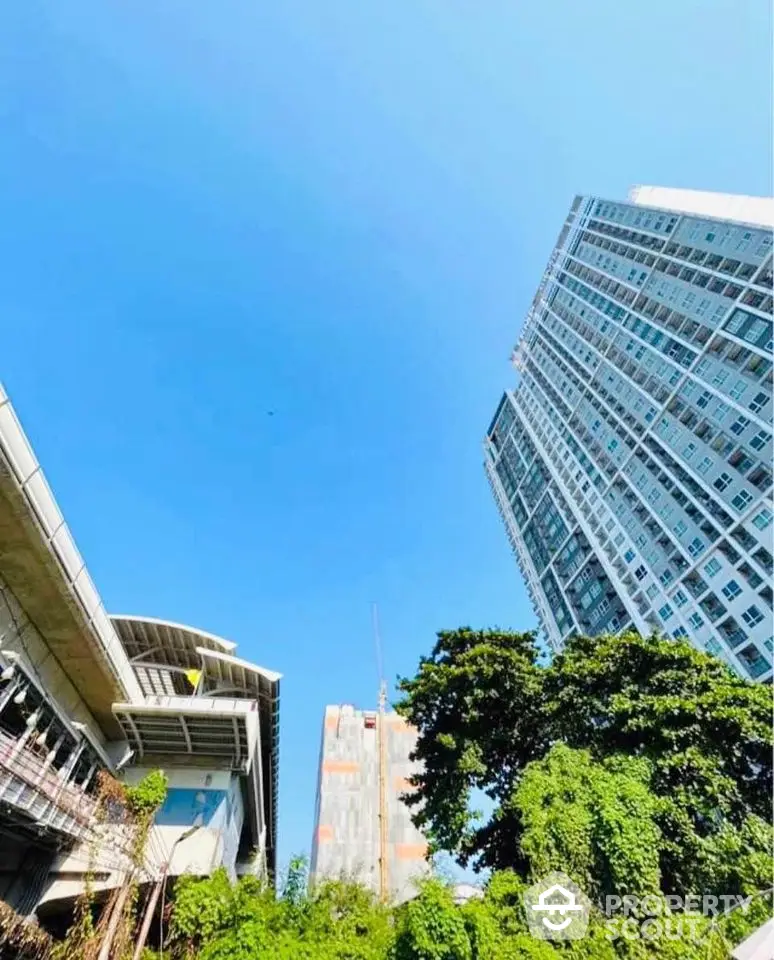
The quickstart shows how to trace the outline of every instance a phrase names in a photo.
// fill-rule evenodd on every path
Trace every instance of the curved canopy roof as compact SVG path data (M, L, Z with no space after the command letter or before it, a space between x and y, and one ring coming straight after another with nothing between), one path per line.
M192 693L191 685L184 680L185 673L194 670L203 672L203 685L198 692L212 696L246 697L250 699L274 698L276 694L275 686L281 678L280 674L235 657L236 644L223 638L189 626L155 618L118 615L112 615L111 619L146 696L157 695L188 695Z
M279 720L279 682L281 675L234 656L236 644L223 638L189 626L156 618L116 615L110 618L149 705L157 698L191 698L190 709L195 709L197 697L227 701L246 700L257 702L260 715L260 731L264 793L269 831L270 858L275 848L278 772ZM196 745L191 737L186 736L189 752ZM124 713L132 712L131 705L126 703ZM237 743L234 754L240 755L241 747Z

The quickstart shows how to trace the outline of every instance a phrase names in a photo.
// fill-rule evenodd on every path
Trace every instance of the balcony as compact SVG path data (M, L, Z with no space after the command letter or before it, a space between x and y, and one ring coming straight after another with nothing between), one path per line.
M760 677L771 670L771 664L757 649L754 645L750 644L749 646L740 651L737 655L738 659L746 666L752 677L756 679Z
M684 585L695 599L703 594L707 589L707 584L702 578L694 574L690 574L683 582Z
M739 572L742 574L753 589L757 588L763 581L756 571L746 562L739 567Z
M730 617L719 625L718 629L721 635L732 650L742 645L748 638L745 632L740 628L738 622L732 617Z
M5 806L8 814L19 829L36 834L52 832L72 838L81 837L93 823L96 802L76 786L67 783L51 769L47 761L20 744L20 740L0 730L0 803Z
M717 598L714 594L709 594L706 598L702 599L699 604L701 608L713 623L715 621L727 613L727 609Z

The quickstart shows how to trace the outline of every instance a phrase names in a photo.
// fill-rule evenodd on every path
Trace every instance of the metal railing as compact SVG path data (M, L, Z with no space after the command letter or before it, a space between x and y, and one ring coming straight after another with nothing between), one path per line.
M75 786L64 781L37 755L25 747L19 748L19 740L0 730L0 799L11 806L27 812L29 816L47 826L61 829L72 835L79 835L90 827L93 822L95 813L95 801Z

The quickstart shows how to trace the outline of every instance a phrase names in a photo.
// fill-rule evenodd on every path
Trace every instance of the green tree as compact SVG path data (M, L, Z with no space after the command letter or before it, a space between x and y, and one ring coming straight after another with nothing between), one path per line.
M575 637L549 667L541 666L532 635L464 629L439 633L432 655L421 660L415 677L401 680L402 699L396 707L420 731L416 753L423 766L408 802L415 805L415 822L429 830L435 847L454 853L461 863L496 869L514 869L524 877L548 850L538 842L534 826L543 815L533 806L539 796L550 797L562 763L572 767L582 793L574 805L575 827L584 838L586 873L595 873L603 887L624 877L633 882L632 867L640 856L642 890L649 889L658 870L662 890L694 891L718 873L712 866L723 838L744 830L746 855L759 876L768 854L762 831L753 826L768 818L771 789L771 689L740 679L723 663L684 642L632 633L614 637ZM627 866L618 854L637 839L622 826L633 804L646 803L648 829L658 852L658 866L630 849ZM477 791L487 795L493 809L488 819L476 819L469 807ZM561 846L558 823L552 822L554 854ZM561 743L581 754L548 753ZM594 817L583 834L584 809ZM592 796L606 800L598 810L590 804ZM536 760L544 764L527 776Z
M464 915L455 905L449 888L434 877L422 884L418 896L406 904L399 913L398 930L396 939L395 960L473 960L473 950Z
M530 878L536 880L554 870L562 870L572 876L591 897L603 901L605 896L620 891L636 891L641 895L658 892L660 888L659 851L661 836L657 820L659 805L649 787L651 768L647 760L620 755L596 762L588 750L578 750L559 743L551 748L544 759L528 765L518 786L506 804L507 811L514 810L522 826L520 845L530 865Z

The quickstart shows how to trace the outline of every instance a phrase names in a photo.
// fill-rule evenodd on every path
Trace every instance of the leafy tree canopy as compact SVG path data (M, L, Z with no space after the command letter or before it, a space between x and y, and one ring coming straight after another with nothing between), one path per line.
M402 699L396 707L419 731L416 755L424 767L407 802L414 805L415 821L430 834L435 849L452 852L461 863L498 870L512 869L527 879L556 868L573 873L597 896L622 889L643 894L652 890L719 892L728 883L761 889L771 878L770 808L772 767L771 688L743 680L722 663L685 642L635 634L574 638L549 666L541 665L532 634L464 629L439 633L431 656L421 659L416 677L401 680ZM492 809L489 817L475 817L470 808L477 793L487 795Z

